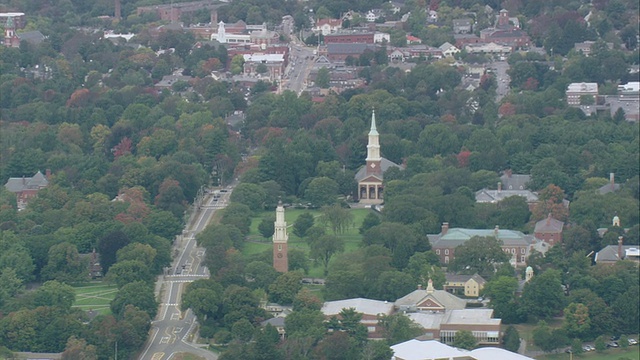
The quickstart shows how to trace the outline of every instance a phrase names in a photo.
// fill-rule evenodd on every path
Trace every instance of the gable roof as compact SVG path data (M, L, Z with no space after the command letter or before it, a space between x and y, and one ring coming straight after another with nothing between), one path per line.
M504 245L531 245L534 241L533 236L525 234L519 231L495 228L497 229L477 229L455 228L449 228L444 235L440 234L434 235L427 235L433 247L454 247L460 245L475 236L486 237L496 237L503 242Z
M562 221L555 219L549 214L547 218L537 222L534 229L534 233L558 233L562 232L564 224Z
M39 171L32 177L15 177L9 178L5 186L7 190L14 193L21 192L25 190L33 190L42 188L48 186L48 181L44 175Z
M380 180L383 180L383 175L388 169L392 167L396 167L400 169L403 169L403 167L383 157L382 157L380 162L381 168L382 173L375 176L380 178ZM365 179L365 178L369 176L366 172L367 170L366 166L362 166L358 171L355 176L355 180L357 181L361 181Z
M520 196L525 198L529 203L538 201L538 196L534 193L528 190L490 190L485 188L476 192L475 196L476 198L476 202L482 203L487 202L494 203L499 202L509 197L514 196Z
M22 41L23 40L35 45L39 44L43 41L44 41L45 37L41 32L36 30L37 31L32 31L20 33L17 34L18 38Z
M508 190L523 190L527 188L527 183L531 180L531 176L527 174L512 174L510 170L506 170L500 178L500 180L503 186L503 189Z
M466 308L466 303L464 300L457 297L444 290L434 290L430 292L424 289L417 289L401 298L396 300L394 304L396 308L403 309L416 308L420 305L430 301L442 306L446 310L458 310Z
M618 255L618 245L608 245L596 253L594 260L596 262L612 262L616 261L621 260ZM640 254L639 245L623 245L622 250L624 251L623 260L630 256L634 256L636 259Z
M393 310L393 304L385 301L381 301L362 298L352 298L354 299L349 299L325 302L321 310L322 313L326 316L334 316L339 314L344 309L354 308L356 312L366 315L390 314Z
M486 283L486 280L483 278L478 274L477 273L473 275L457 274L450 274L448 273L444 275L447 282L465 282L465 283L471 279L475 280L477 283L482 285Z

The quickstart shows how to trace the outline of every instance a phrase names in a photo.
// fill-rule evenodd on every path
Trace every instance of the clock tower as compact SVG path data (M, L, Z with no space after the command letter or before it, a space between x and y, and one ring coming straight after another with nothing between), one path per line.
M276 209L276 219L274 223L273 248L273 265L276 271L281 272L288 272L288 260L287 243L288 239L287 228L287 224L285 220L285 211L281 201L280 201Z
M382 173L381 164L380 147L379 138L379 134L377 131L375 119L375 111L372 111L371 126L370 131L368 135L367 156L366 161L366 171L367 175L379 175Z

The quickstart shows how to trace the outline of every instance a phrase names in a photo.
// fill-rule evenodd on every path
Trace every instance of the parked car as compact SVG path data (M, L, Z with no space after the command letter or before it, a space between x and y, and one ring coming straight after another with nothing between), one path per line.
M596 349L592 346L590 345L587 345L583 346L583 351L588 352L593 351Z
M638 343L638 341L634 339L630 338L628 340L629 345L637 345Z
M610 348L615 348L619 347L618 343L614 341L610 342L605 345Z

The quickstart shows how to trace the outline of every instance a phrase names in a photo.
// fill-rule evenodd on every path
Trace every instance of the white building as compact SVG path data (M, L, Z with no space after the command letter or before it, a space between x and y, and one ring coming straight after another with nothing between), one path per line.
M443 344L437 341L423 341L415 339L391 346L394 353L392 360L533 360L533 359L501 348L489 347L480 348L469 351L456 348Z
M390 34L381 32L376 32L374 35L374 43L385 43L383 42L389 43L390 41Z
M460 52L460 49L459 49L450 43L446 42L439 47L445 57L451 57L455 54Z
M566 92L568 106L569 105L579 106L581 103L581 96L589 96L593 98L593 102L595 103L598 92L598 83L572 83L568 85Z
M492 42L490 43L477 43L469 44L465 45L465 50L469 53L474 53L495 54L507 54L511 53L512 49L510 46L499 45Z

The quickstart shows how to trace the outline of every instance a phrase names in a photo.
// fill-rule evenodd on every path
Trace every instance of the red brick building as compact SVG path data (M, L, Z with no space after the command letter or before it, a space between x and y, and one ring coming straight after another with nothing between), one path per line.
M537 222L534 229L534 235L537 239L542 240L552 245L562 242L562 235L564 224L564 222L558 220L553 218L550 213L547 218Z
M357 43L368 44L374 44L374 33L370 32L338 32L330 34L324 36L324 44L353 44Z

